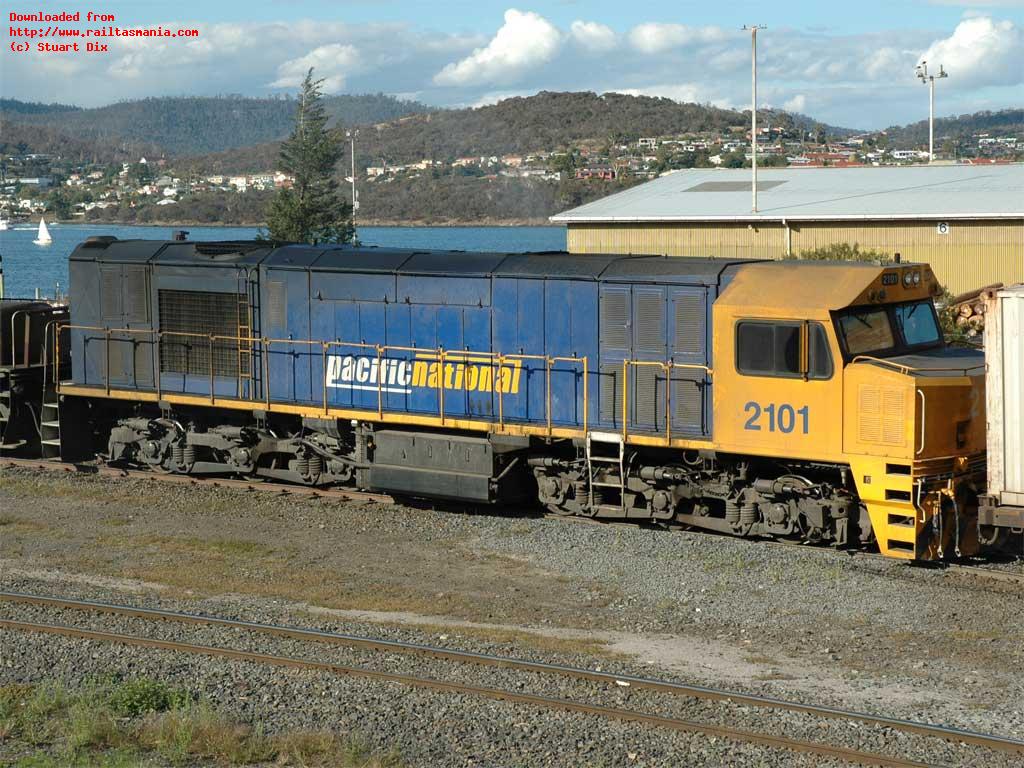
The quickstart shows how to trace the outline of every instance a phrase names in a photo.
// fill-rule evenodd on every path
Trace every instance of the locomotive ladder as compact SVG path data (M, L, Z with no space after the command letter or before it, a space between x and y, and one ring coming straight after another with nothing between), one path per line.
M237 295L237 355L238 397L244 397L247 393L250 398L254 396L252 389L252 361L253 347L251 319L252 315L252 304L250 300L252 292L248 272L239 278L239 283ZM245 387L245 383L249 384L248 393Z
M619 494L619 508L624 514L626 506L625 494L626 488L625 443L621 434L617 433L595 432L588 432L585 441L585 451L588 476L588 496L589 506L592 512L596 512L594 488L609 488L617 490ZM595 464L603 464L618 465L618 482L595 481ZM595 450L595 442L599 445L614 445L618 448L615 455L601 454L599 450Z

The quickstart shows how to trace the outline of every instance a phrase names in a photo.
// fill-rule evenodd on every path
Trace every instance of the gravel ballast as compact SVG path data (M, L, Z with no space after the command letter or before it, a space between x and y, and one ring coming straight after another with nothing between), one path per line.
M0 588L183 610L432 644L735 689L1012 736L1024 736L1021 589L1017 586L821 549L760 544L707 535L523 517L459 514L389 505L278 498L272 494L4 469L0 473ZM251 664L175 656L166 652L5 631L0 681L28 682L66 675L72 680L95 674L148 674L191 685L239 716L274 727L327 727L359 731L384 749L397 745L411 765L624 765L823 764L814 758L562 713L527 711L515 705L304 672L253 669ZM518 677L506 671L464 667L455 679L610 705L792 736L949 765L1013 765L999 755L886 731L634 691ZM220 630L133 621L153 637L168 632L209 644L255 643L265 652L309 656L308 643L233 637ZM451 677L451 665L320 645L316 659ZM121 631L132 629L132 620L0 605L9 615ZM1018 562L997 567L1023 573Z

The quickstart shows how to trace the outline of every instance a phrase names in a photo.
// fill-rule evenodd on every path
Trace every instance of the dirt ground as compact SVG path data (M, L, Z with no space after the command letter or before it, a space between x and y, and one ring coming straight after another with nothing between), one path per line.
M854 557L825 549L770 546L707 535L497 515L472 515L372 503L345 503L226 489L199 488L139 481L0 469L0 582L28 578L58 584L70 582L177 600L216 597L298 606L313 615L357 622L417 627L434 638L454 633L536 653L588 657L594 665L622 663L683 679L938 721L1019 736L1024 735L1024 600L1021 587Z

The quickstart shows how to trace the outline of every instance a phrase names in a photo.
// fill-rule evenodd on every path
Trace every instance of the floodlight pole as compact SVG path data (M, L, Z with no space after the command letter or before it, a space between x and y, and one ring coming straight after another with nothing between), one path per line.
M745 25L742 29L751 31L752 75L751 138L752 152L752 213L758 213L757 192L757 76L757 30L767 28L763 25Z
M934 158L934 98L935 80L948 77L941 64L938 75L933 75L928 73L926 61L922 61L918 66L916 70L917 77L925 84L929 85L929 164L933 162Z
M356 182L355 149L355 139L358 134L358 130L350 130L345 133L350 140L351 180L352 214L352 224L354 229L356 222L356 212L359 207L357 195Z

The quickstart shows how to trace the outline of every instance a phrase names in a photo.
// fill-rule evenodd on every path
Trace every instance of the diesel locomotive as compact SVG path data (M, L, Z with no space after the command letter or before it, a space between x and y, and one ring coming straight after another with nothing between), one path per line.
M173 473L253 476L313 485L345 484L403 495L492 504L536 502L557 514L650 521L751 537L769 537L846 546L874 546L893 558L928 560L973 553L991 532L978 527L978 497L985 485L984 355L947 347L943 343L933 299L940 289L929 266L553 253L502 254L241 242L147 241L92 236L70 256L70 321L56 324L48 359L70 361L51 378L60 413L48 441L68 461L100 453L108 460Z

